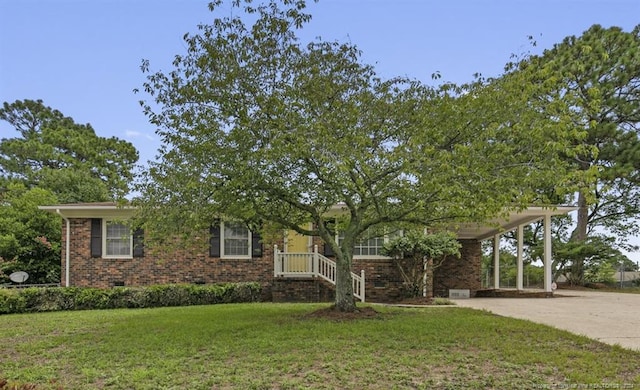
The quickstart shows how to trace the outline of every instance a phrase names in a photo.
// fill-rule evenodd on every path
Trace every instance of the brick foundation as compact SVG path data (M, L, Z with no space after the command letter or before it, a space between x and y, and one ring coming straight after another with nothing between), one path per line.
M332 302L335 298L335 292L334 287L322 279L318 278L283 278L279 277L274 279L271 288L273 302Z

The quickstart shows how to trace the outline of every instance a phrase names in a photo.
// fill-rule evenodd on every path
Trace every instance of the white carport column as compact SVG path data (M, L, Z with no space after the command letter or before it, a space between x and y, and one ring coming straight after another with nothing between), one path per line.
M499 251L500 235L495 235L493 243L494 265L494 289L500 289L500 255Z
M524 231L524 225L518 225L517 232L517 271L516 284L517 290L523 290L523 261Z
M551 215L547 213L544 217L544 286L545 292L552 292L552 255L551 232Z

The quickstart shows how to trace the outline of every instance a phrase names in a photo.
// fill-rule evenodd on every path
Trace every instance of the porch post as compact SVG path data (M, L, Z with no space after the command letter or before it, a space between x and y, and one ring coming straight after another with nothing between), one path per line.
M278 275L278 249L277 245L274 245L274 251L273 249L274 257L274 277L277 277Z
M517 232L517 271L516 284L517 290L523 290L523 251L524 241L523 237L524 233L524 225L518 225Z
M363 268L361 271L361 283L360 290L361 302L365 302L365 272Z
M498 234L494 236L493 248L494 256L494 289L500 289L500 256L499 251L500 235Z
M317 276L319 273L319 262L318 249L318 245L314 245L314 250L312 262L312 267L311 271L313 275L313 276Z
M544 217L544 286L545 292L549 293L552 292L552 271L551 230L551 215L547 213Z

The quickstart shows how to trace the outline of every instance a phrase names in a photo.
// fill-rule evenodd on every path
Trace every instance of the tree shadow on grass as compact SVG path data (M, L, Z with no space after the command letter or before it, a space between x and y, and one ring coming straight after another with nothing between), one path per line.
M382 314L375 310L374 308L366 306L362 307L357 307L354 312L347 312L336 309L335 305L333 305L328 307L320 309L305 315L305 319L325 319L338 322L365 319L378 319L382 318Z

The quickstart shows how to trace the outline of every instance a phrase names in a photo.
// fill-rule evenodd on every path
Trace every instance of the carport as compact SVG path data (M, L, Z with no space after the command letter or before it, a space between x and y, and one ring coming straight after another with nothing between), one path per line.
M551 217L555 215L562 215L577 210L577 207L569 206L551 206L547 207L531 206L524 210L507 212L503 217L493 219L485 224L475 223L460 224L455 230L459 239L473 239L481 241L493 239L494 269L494 289L499 289L500 283L500 257L499 244L502 235L515 230L517 235L517 250L516 259L517 267L516 286L517 290L523 290L523 235L524 227L542 219L544 228L544 292L552 293L552 267Z

